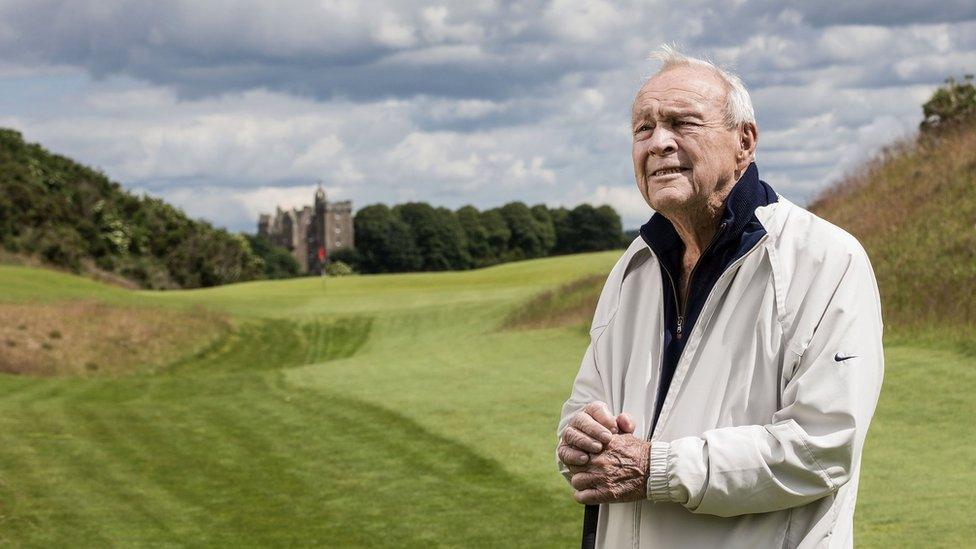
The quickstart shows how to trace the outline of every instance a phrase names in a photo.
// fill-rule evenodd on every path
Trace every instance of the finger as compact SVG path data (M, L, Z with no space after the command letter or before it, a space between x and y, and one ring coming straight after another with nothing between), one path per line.
M583 472L589 472L590 470L588 466L571 465L567 464L567 468L572 475Z
M589 457L587 453L562 443L557 450L557 455L561 462L568 466L581 465L585 464L589 461Z
M591 416L587 413L577 413L570 421L571 426L585 433L591 437L604 443L608 443L611 439L613 435L609 429L599 423Z
M621 433L628 433L633 434L636 429L636 425L630 416L630 415L625 412L617 416L616 421Z
M609 408L605 403L598 401L594 401L586 406L585 411L598 422L613 433L616 434L618 429L615 418L611 413Z
M594 486L595 480L595 476L588 473L582 472L573 475L570 482L574 489L578 490L585 490Z
M609 497L602 491L595 488L587 488L589 489L575 491L573 497L579 503L587 505L593 505L602 503L606 503L610 501Z
M568 445L584 452L589 452L596 453L601 452L603 447L600 442L590 437L584 433L570 426L565 429L563 436L563 442Z

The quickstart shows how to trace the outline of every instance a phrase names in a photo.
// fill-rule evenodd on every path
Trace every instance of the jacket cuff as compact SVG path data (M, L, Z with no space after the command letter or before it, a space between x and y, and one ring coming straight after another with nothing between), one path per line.
M656 441L652 443L650 455L650 460L649 475L647 483L647 499L654 501L663 501L668 502L672 501L669 488L669 476L668 465L670 453L670 443L666 442Z

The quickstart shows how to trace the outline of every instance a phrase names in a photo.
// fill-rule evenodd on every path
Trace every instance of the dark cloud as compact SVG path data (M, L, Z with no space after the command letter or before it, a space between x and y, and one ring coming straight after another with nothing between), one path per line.
M971 0L941 0L937 3L906 0L861 0L854 2L806 2L799 0L794 0L787 3L790 8L802 13L805 21L814 26L819 27L834 25L869 25L896 26L916 24L953 23L976 19L976 3Z
M367 3L350 13L338 14L305 6L289 16L269 12L261 3L216 4L124 3L112 10L98 9L98 2L41 2L11 2L0 7L5 32L0 34L0 50L9 61L78 66L99 77L122 74L175 88L184 97L193 98L258 88L280 91L326 100L341 97L365 101L422 94L446 97L504 98L525 93L569 73L600 70L616 63L611 54L554 40L549 31L538 26L545 4L509 5L480 14L462 8L442 9L396 4Z

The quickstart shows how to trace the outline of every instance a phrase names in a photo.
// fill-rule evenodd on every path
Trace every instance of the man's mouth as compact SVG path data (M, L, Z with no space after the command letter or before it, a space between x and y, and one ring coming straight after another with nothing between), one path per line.
M678 167L674 167L670 168L663 168L656 171L652 173L653 178L654 177L673 174L679 173L686 170L686 168Z

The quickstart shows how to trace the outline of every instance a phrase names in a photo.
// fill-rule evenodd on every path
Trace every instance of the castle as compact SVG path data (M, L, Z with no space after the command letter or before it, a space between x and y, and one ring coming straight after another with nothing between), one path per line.
M261 214L258 223L258 234L267 238L273 244L288 249L299 264L301 272L320 275L329 256L335 251L354 247L354 239L351 201L334 202L330 203L326 200L326 194L320 183L314 197L314 206L305 206L300 209L283 210L277 206L274 217L268 214Z

